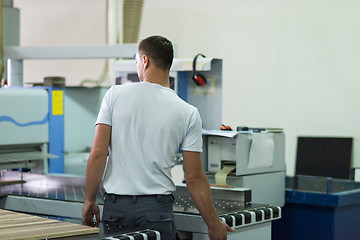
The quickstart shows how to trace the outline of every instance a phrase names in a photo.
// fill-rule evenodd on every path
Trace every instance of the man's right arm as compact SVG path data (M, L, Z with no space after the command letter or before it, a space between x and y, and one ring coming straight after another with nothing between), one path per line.
M100 223L100 211L98 206L96 202L96 196L104 171L106 163L107 155L111 137L111 131L112 127L110 125L102 124L97 124L95 134L94 143L89 156L86 172L85 192L84 197L84 204L82 214L83 221L93 221L94 214L96 216L96 220Z
M200 153L198 152L187 151L183 151L184 167L186 184L192 198L201 215L208 227L208 231L210 240L222 240L227 239L227 231L232 232L235 230L229 227L226 223L221 222L217 214L213 203L209 184L202 167Z

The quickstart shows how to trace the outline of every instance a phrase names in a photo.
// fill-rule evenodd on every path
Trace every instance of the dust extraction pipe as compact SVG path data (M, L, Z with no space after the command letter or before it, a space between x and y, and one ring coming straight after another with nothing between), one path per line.
M142 14L143 0L124 0L123 15L123 43L136 43L138 42L138 38L140 26L141 16Z

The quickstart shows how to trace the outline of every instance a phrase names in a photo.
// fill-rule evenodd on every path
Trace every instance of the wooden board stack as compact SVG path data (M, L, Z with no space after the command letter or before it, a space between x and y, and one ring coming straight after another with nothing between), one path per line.
M63 222L56 220L21 213L0 209L0 239L4 240L5 239L46 239L72 236L83 235L98 233L100 229L96 228L67 222Z

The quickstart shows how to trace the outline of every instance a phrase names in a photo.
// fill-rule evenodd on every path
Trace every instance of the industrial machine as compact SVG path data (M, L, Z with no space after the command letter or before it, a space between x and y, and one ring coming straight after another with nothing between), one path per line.
M230 187L246 187L252 189L252 196L253 202L270 204L278 206L284 206L285 200L285 135L281 129L270 129L259 132L251 130L238 132L208 131L204 131L205 154L207 175L210 183Z
M81 214L84 198L84 193L85 179L80 177L68 177L28 173L24 173L24 177L25 183L12 185L0 186L0 208L28 213L36 213L37 215L58 216L71 222L78 223L78 219ZM234 188L230 189L211 187L212 194L216 210L219 216L220 220L225 222L230 226L235 228L235 232L228 234L228 240L249 239L262 240L271 239L271 221L281 218L281 208L277 206L273 206L261 204L255 204L251 202L251 189L242 188ZM178 185L177 189L174 193L175 200L173 206L175 216L175 225L185 239L202 240L208 239L207 232L207 227L194 204L187 189L184 185ZM103 236L114 236L119 235L119 232L132 232L134 229L118 229L118 232L114 231L104 235L96 235L82 236L81 239L104 239ZM97 194L97 200L102 214L103 202L102 197L104 190L101 186ZM17 172L4 171L4 177L9 179L13 178L17 178ZM102 226L103 230L106 230L103 225Z
M202 58L197 61L195 67L206 79L206 84L201 86L196 84L193 79L194 72L193 59L175 59L171 70L170 77L174 91L183 99L198 108L202 119L203 127L204 150L202 154L203 165L210 182L216 185L212 187L213 200L220 220L235 228L235 232L227 234L230 240L240 239L271 240L271 221L281 218L281 208L283 204L284 188L284 135L283 131L273 132L267 130L260 132L248 131L244 132L230 131L217 131L221 125L222 105L222 59ZM23 173L23 178L25 182L12 185L0 186L0 208L17 211L44 215L59 216L65 219L80 219L84 198L85 179L80 177L69 177L54 175L43 175L32 173ZM175 223L181 239L208 240L207 228L184 185L178 185L175 194L175 201L173 206L175 214ZM34 95L41 94L43 98L42 103L47 103L42 112L35 114L37 116L43 114L44 121L41 132L45 135L41 140L41 144L51 146L52 137L45 132L49 130L49 116L54 110L54 99L49 99L53 94L49 88L33 88L31 89L21 89L21 91L34 91ZM136 65L134 60L120 60L115 66L116 84L122 84L129 81L136 81ZM3 171L2 178L17 178L20 173L9 171ZM102 211L104 190L101 186L96 197ZM115 232L103 235L96 235L97 240L105 236L114 236ZM26 121L39 124L38 118ZM30 132L28 137L34 139L31 135L37 135L39 132ZM4 120L1 124L14 124ZM121 229L132 233L134 229ZM8 115L14 115L14 112L9 111ZM5 132L6 125L0 132ZM26 100L29 104L33 101Z
M38 47L4 47L4 57L7 61L7 77L9 88L0 88L0 100L3 104L0 108L0 169L21 168L31 168L34 172L53 173L64 173L65 168L64 162L64 88L57 85L59 78L51 78L53 84L48 84L51 86L33 88L27 87L23 88L23 64L24 60L39 59L72 59L107 58L128 57L133 56L137 48L136 44L125 44L123 45L74 46ZM49 79L43 79L45 83ZM43 160L35 163L36 160Z
M35 172L47 173L50 172L64 172L63 151L64 147L63 114L63 89L47 87L48 88L0 88L0 100L3 104L0 107L0 169L28 168Z

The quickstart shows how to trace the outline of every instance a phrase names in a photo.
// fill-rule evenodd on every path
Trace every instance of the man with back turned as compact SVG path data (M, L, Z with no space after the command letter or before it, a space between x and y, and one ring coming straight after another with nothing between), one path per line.
M168 240L176 239L176 231L174 223L173 198L172 194L175 190L175 185L172 179L171 170L174 165L173 160L180 146L183 154L186 185L194 202L207 225L210 240L227 239L227 231L235 231L219 220L212 201L209 184L202 168L200 154L202 150L202 128L200 116L197 109L179 98L175 92L169 88L169 72L173 59L173 46L169 40L161 36L152 36L140 41L136 55L137 72L140 82L132 84L114 86L109 89L105 95L97 118L94 143L88 161L86 173L85 199L82 216L84 221L92 221L94 216L100 222L100 212L95 197L105 168L108 151L109 157L103 183L106 193L102 220L115 222L120 225L131 228L146 228L160 231L161 239Z

